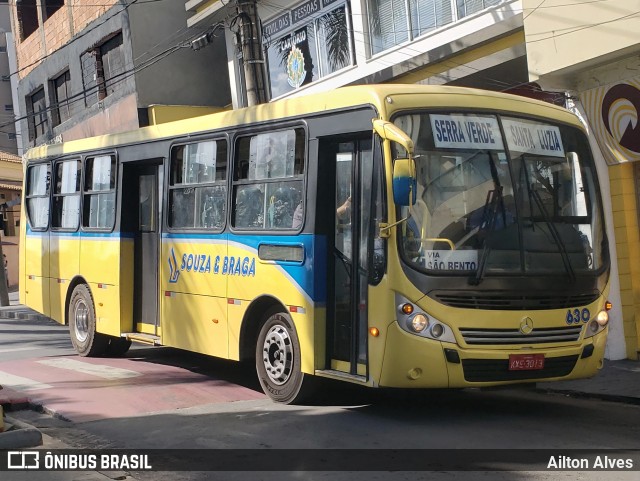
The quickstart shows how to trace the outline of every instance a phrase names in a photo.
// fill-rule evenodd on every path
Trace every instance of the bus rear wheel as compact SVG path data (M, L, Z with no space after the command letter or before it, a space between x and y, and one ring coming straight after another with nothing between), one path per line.
M287 404L298 402L302 399L302 387L305 376L301 371L300 347L296 332L291 319L286 313L278 312L268 317L267 321L263 324L258 337L256 349L256 369L260 383L265 393L274 401Z
M96 321L94 305L91 294L88 288L84 283L76 286L72 294L69 306L68 316L71 341L76 351L80 356L87 357L95 357L103 355L108 345L108 336L96 332Z

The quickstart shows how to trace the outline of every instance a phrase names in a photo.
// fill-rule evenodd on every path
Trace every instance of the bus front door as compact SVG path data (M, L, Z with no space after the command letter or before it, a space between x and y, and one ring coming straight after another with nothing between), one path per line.
M333 235L329 237L330 241L328 275L327 332L329 368L360 377L367 376L367 328L368 282L369 216L371 209L371 182L366 180L366 172L371 169L372 157L372 142L369 134L367 138L348 139L331 142L327 141L321 144L321 162L327 161L326 165L336 165L332 172L335 179L325 185L335 185L331 203L333 220Z

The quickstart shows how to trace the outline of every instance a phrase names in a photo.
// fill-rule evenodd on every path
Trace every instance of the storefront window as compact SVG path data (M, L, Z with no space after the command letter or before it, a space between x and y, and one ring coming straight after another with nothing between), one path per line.
M368 0L369 24L371 53L375 55L438 28L497 4L504 0Z
M278 97L344 68L352 64L352 43L350 31L348 27L346 5L335 6L336 0L311 0L295 7L290 11L266 23L264 27L268 63L272 98Z

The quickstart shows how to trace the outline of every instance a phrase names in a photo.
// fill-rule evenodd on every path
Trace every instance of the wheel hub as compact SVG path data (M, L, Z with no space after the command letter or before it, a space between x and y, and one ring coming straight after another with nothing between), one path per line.
M75 335L79 342L85 342L88 336L89 330L89 323L88 319L89 313L88 308L84 301L80 300L75 304L74 315Z
M266 372L269 378L274 384L281 385L285 383L289 378L291 374L293 362L293 351L291 339L287 330L283 325L275 325L269 329L264 341L263 348L263 361Z

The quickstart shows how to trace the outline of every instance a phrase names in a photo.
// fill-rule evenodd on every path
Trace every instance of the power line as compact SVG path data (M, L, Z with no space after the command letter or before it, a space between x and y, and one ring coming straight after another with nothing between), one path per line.
M60 102L50 104L47 108L16 118L12 121L0 125L0 129L13 124L18 121L27 120L38 115L56 110L64 106L69 106L78 101L84 100L86 96L97 92L108 84L113 85L123 81L135 74L151 66L175 52L183 48L189 48L192 40L201 35L200 31L189 40L174 45L146 60L142 63L132 68L119 73L107 79L104 79L96 85L80 91L68 97L64 100ZM209 28L212 34L223 25L218 23Z
M124 5L123 8L115 12L92 27L84 30L78 35L74 37L68 42L64 45L65 47L85 36L97 28L104 24L112 18L126 10L133 5L137 3L142 0L133 0L129 3ZM43 56L31 63L27 65L21 67L14 72L10 72L9 76L13 76L26 69L41 62L45 59L56 53L59 50L55 50ZM143 0L147 3L162 1L165 0ZM115 7L116 3L112 6Z

